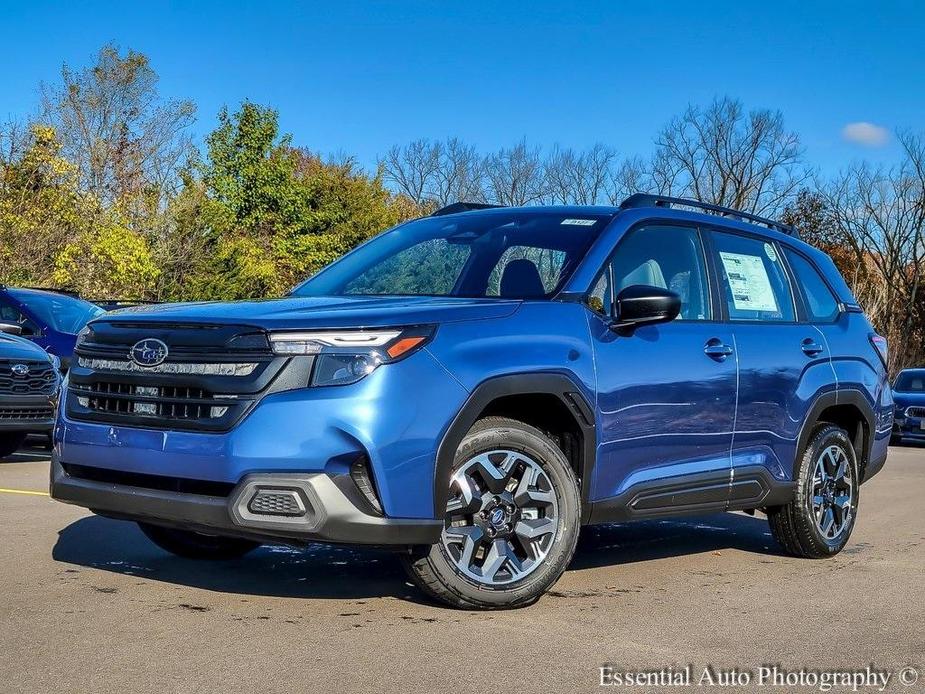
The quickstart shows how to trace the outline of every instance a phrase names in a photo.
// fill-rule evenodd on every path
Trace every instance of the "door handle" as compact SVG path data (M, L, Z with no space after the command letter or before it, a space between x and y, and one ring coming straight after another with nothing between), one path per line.
M807 338L802 341L801 346L802 351L808 356L816 356L824 351L824 347L816 342L811 338Z
M721 340L714 338L707 342L704 348L704 353L709 357L722 362L724 360L733 353L733 348L725 344Z

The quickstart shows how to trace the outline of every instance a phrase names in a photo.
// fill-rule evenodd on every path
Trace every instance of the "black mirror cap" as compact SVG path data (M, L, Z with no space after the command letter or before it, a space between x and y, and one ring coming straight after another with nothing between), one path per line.
M6 323L0 322L0 333L4 333L14 335L21 335L23 331L21 326L16 324Z
M618 331L630 331L642 325L652 324L672 321L679 315L681 307L681 300L678 294L667 289L646 285L632 285L621 290L616 299L616 316L611 327Z

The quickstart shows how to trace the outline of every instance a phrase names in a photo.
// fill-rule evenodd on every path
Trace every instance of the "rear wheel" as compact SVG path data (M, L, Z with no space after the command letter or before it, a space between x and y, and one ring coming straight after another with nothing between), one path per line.
M789 504L768 510L768 518L774 537L790 554L808 558L823 558L837 554L847 543L854 526L857 513L859 486L858 467L854 448L846 431L834 425L822 425L816 429L805 450L800 463L795 499Z
M157 546L172 554L185 558L214 560L233 559L241 557L260 546L260 543L242 539L207 535L196 532L164 527L147 523L139 522L138 524L143 533Z
M8 433L0 433L0 458L5 458L16 452L22 445L27 437L26 433L20 432L10 432Z
M413 581L430 595L455 607L485 609L521 607L535 602L562 575L574 552L578 534L580 502L575 475L561 450L543 432L515 420L491 417L478 421L460 445L451 478L442 539L420 555L406 558L406 566Z

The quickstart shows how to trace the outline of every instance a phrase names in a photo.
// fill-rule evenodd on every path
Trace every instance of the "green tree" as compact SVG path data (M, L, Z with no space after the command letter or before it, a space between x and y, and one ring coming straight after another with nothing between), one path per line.
M301 280L376 233L417 213L417 208L406 198L389 193L382 184L381 172L370 178L350 161L330 163L305 150L293 147L290 135L280 135L276 111L246 101L234 115L223 108L217 129L208 136L206 159L194 168L198 175L187 179L176 210L176 234L193 241L185 247L201 244L200 258L190 260L190 278L175 283L170 294L217 299L279 296Z

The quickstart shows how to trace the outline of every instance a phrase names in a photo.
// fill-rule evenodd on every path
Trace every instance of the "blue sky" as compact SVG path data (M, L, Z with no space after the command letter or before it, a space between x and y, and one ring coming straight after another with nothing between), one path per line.
M532 144L582 147L600 140L627 154L648 154L656 129L690 102L707 104L716 94L738 97L749 107L780 108L789 127L801 134L808 161L829 173L860 157L887 164L897 156L895 140L875 146L845 139L842 128L852 123L925 131L925 3L919 2L670 2L579 2L475 2L244 2L50 3L1 1L0 10L0 118L25 116L36 110L38 82L54 80L62 64L84 65L107 41L148 54L161 78L160 89L165 96L193 99L199 109L195 132L200 137L214 126L218 108L247 99L279 109L283 129L293 134L295 143L328 153L347 152L369 167L388 146L420 137L458 136L488 151L525 138ZM858 139L876 140L877 131L857 126Z

